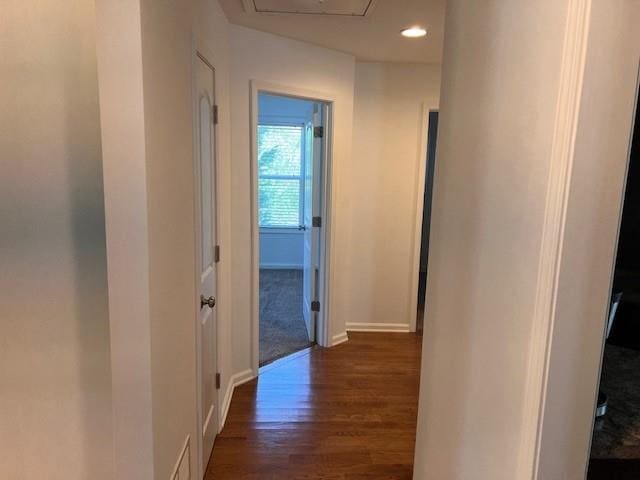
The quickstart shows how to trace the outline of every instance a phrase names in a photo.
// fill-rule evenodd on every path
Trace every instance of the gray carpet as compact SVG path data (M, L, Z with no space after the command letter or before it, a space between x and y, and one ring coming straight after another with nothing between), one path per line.
M617 346L607 343L604 353L601 387L608 397L608 412L603 418L597 420L594 428L591 458L640 459L640 350L636 350Z
M293 353L310 345L307 331L302 314L302 270L278 270L260 269L260 362L261 366L287 355Z

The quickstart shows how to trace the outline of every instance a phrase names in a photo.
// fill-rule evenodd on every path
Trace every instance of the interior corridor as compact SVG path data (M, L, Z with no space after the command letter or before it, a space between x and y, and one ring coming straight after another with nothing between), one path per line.
M259 378L239 387L235 391L225 426L216 441L205 479L209 480L242 479L270 480L323 478L335 480L376 479L400 480L412 478L418 399L420 362L422 337L416 334L364 333L351 332L348 342L331 349L313 347L275 362L262 369Z

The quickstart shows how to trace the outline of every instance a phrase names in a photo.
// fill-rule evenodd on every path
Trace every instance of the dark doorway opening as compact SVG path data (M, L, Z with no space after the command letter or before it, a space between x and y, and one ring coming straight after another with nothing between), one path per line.
M592 480L640 479L640 158L640 116L637 109L629 163L612 290L612 306L608 321L607 335L604 351L600 386L599 413L607 412L597 417L594 428L588 478Z
M432 203L437 140L437 136L439 115L439 111L430 111L428 119L427 152L427 163L423 206L422 229L421 237L420 262L418 292L418 308L416 328L419 332L423 330L424 322L425 302L427 274L429 243Z

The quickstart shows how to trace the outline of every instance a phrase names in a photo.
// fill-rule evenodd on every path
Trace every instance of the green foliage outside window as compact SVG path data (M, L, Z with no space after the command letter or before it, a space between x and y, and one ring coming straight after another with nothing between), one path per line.
M259 226L264 227L282 228L297 227L301 224L301 196L303 185L303 138L304 128L300 126L278 125L259 125L258 128Z

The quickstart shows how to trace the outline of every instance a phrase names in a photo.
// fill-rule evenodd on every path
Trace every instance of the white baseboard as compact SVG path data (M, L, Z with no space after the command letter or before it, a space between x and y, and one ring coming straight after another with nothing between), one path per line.
M332 337L331 346L332 347L336 346L347 341L348 341L348 336L346 331Z
M252 370L248 369L232 376L229 380L221 408L221 416L219 424L219 430L221 431L224 426L230 406L232 398L235 388L255 378L255 376Z
M381 323L346 323L346 331L367 332L395 332L406 333L410 332L411 328L409 324Z
M190 437L188 434L180 452L172 473L169 480L175 480L180 478L180 472L188 471L190 463Z
M259 269L272 270L302 270L304 265L297 264L293 264L275 263L271 264L270 262L265 264L261 263Z

